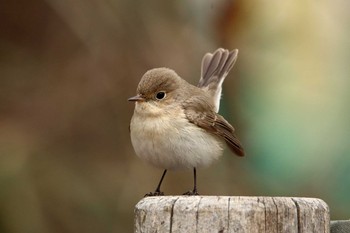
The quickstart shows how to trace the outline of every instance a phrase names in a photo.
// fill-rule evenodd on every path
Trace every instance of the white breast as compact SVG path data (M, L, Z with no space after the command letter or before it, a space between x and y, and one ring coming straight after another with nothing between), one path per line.
M218 138L195 125L189 122L186 118L182 109L177 109L178 115L162 113L157 114L157 116L151 116L145 113L136 105L134 114L131 121L130 127L132 144L136 153L139 157L155 166L165 169L182 169L206 166L210 164L222 154L222 149L221 144Z

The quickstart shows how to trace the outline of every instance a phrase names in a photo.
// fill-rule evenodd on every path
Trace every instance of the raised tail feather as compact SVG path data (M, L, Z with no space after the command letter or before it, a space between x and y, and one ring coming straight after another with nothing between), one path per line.
M215 111L218 112L219 108L222 89L222 84L225 78L233 66L237 58L238 53L237 49L233 50L230 52L225 49L219 48L213 53L208 53L203 57L202 62L201 73L201 77L197 86L209 92L213 97L213 103L215 107Z

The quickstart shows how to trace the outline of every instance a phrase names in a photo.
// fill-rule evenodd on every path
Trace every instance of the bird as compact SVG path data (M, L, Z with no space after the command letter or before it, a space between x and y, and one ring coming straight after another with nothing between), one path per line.
M207 167L220 157L223 152L224 142L232 152L240 157L245 155L243 147L236 135L234 127L222 116L218 114L220 103L223 82L237 60L238 48L231 51L219 47L214 53L205 53L201 65L201 76L197 86L192 85L180 77L174 70L162 67L149 70L142 76L137 88L137 95L127 99L136 103L129 127L131 142L135 152L138 157L154 166L164 170L160 180L154 192L148 193L144 196L159 196L164 194L161 190L161 185L168 170L176 170L193 169L193 189L183 195L199 195L197 189L197 179L196 168Z

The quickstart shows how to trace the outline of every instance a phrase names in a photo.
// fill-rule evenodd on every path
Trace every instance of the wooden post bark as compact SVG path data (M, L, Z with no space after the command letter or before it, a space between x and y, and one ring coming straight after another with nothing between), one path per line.
M330 233L330 224L329 209L326 203L319 199L311 198L277 197L250 197L228 196L162 196L160 197L147 197L142 199L135 207L135 232L139 233L158 232L156 233L169 232L183 232L190 233L194 232L203 233L208 232L233 233L253 233L257 232L278 233L307 233L311 232L320 233Z

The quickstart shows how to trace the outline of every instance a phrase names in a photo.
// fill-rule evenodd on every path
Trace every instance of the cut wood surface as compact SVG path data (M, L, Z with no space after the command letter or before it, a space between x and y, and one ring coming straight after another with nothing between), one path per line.
M306 233L310 232L321 233L330 233L330 226L329 209L326 203L320 199L310 198L288 197L251 197L229 196L163 196L159 197L146 197L139 201L135 208L135 232L140 233L156 232L160 233L165 232L184 232L188 233L195 232L201 233L210 232L218 232L223 233L228 232L247 233L262 232L273 233L278 232L289 233Z

